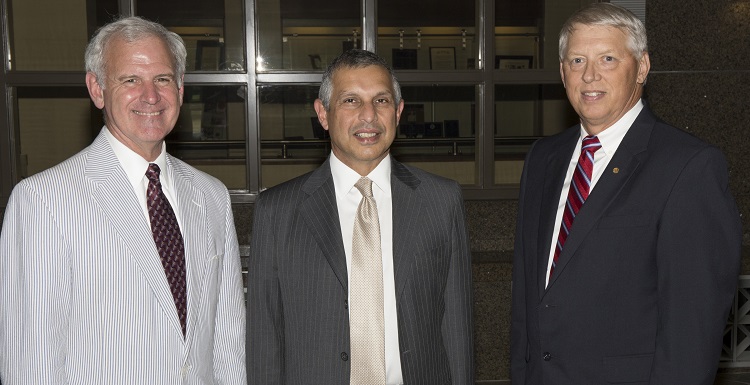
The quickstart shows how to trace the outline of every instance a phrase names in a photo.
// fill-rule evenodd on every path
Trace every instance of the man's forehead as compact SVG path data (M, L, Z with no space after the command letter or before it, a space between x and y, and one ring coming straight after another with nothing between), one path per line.
M332 77L334 89L339 93L344 92L348 89L354 90L357 89L365 89L369 92L386 93L393 93L393 86L388 73L385 69L375 65L363 67L345 67L338 70L333 73ZM378 75L368 74L368 76L353 75L352 72L361 71L359 70L376 71L380 72Z
M589 24L575 23L570 34L570 39L575 38L585 34L589 34L604 38L620 38L618 37L627 38L629 33L625 29L609 25Z

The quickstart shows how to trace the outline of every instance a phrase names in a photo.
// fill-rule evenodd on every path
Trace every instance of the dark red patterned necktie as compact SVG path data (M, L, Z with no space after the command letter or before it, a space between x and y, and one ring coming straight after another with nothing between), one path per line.
M587 136L583 139L581 153L573 175L568 193L555 250L549 276L551 278L564 244L570 231L575 217L589 195L590 190L594 159L594 153L601 148L601 144L596 136Z
M147 204L154 241L159 252L166 276L169 283L181 324L183 335L185 335L187 306L186 301L186 278L185 267L184 244L175 213L163 192L159 178L160 170L158 165L151 163L146 173L149 183L147 190Z

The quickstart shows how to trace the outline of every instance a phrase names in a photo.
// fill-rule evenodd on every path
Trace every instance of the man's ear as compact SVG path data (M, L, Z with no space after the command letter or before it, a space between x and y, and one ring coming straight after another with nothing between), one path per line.
M327 112L324 106L323 105L322 100L318 99L317 98L314 102L314 108L318 117L319 121L324 129L328 131L329 128L327 120Z
M98 82L95 74L91 72L87 72L86 77L86 83L89 93L91 99L95 105L99 109L104 109L104 103L103 90Z
M565 89L565 76L564 71L563 64L564 63L560 62L560 74L562 81L563 86Z
M401 99L396 109L396 125L398 125L400 121L401 114L403 110L405 103L403 99Z
M644 52L639 61L637 82L639 84L645 84L647 79L648 74L650 69L650 60L648 52Z
M184 75L182 75L180 81L181 86L178 91L179 93L179 105L182 106L183 102L184 90L185 86L184 79Z

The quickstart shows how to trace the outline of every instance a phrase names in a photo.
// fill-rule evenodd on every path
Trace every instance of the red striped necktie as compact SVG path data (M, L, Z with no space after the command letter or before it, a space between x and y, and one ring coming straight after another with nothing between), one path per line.
M589 195L593 170L594 156L595 152L601 148L601 144L596 136L587 136L583 139L581 151L573 176L568 193L552 263L550 270L549 277L551 278L564 244L572 227L573 222L577 214Z

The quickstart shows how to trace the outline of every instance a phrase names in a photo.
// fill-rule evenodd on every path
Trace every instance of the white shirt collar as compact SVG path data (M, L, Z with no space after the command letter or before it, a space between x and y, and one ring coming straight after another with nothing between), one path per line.
M171 188L171 178L168 177L169 173L167 167L165 145L163 142L161 151L157 159L152 162L147 161L113 136L106 126L103 129L106 137L119 161L131 184L136 188L142 185L149 163L154 163L158 165L161 171L161 181L164 188Z
M602 145L601 151L611 156L616 151L624 137L643 108L643 103L640 98L637 103L616 122L611 126L607 128L598 134L597 137ZM582 124L581 127L581 139L588 135Z
M643 103L642 99L638 99L634 106L614 124L605 129L596 136L602 145L601 151L610 156L614 154L625 136L635 120L643 109ZM579 143L585 136L589 135L588 134L581 123L581 137Z
M361 177L357 172L350 168L337 158L333 152L330 153L330 165L335 187L337 199L346 195L350 192L354 185ZM378 196L374 189L377 188L386 196L391 197L391 182L390 178L391 172L391 159L389 153L378 165L377 167L366 176L373 181L373 195Z

